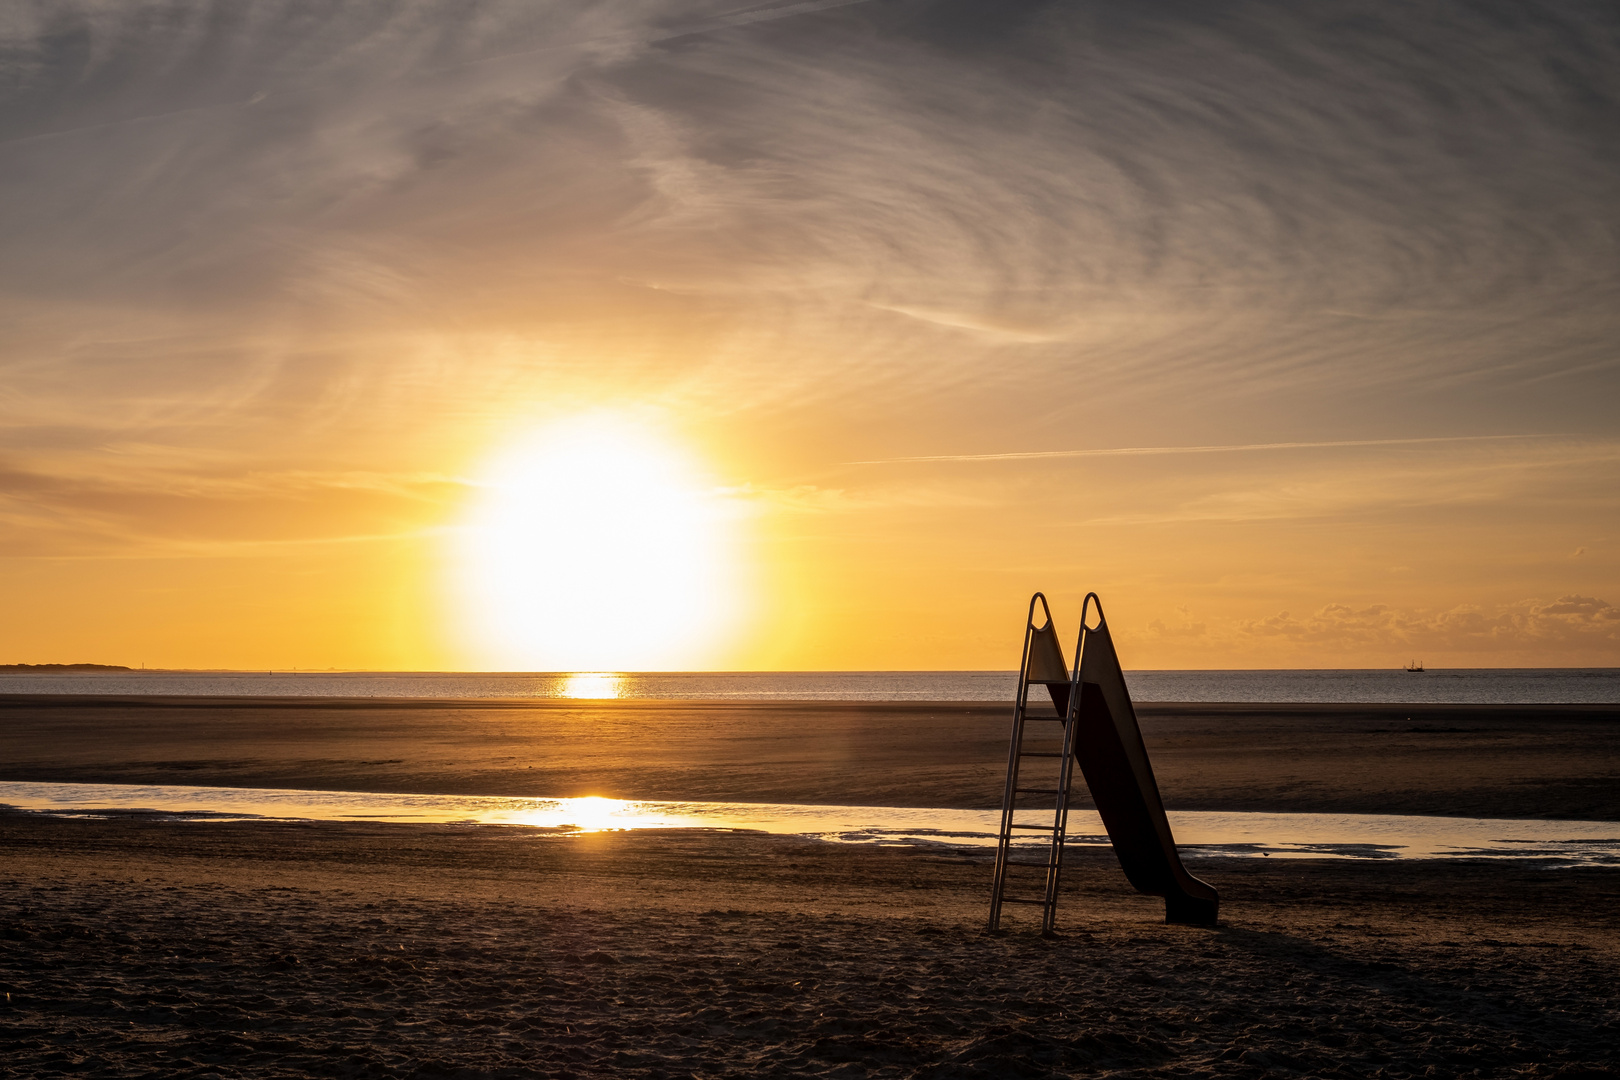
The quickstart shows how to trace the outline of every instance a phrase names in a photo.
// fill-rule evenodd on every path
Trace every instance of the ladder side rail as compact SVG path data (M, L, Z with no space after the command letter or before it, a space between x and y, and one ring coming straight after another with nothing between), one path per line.
M1055 920L1063 857L1067 839L1067 825L1076 752L1077 707L1080 697L1080 659L1086 631L1086 617L1091 599L1089 593L1082 609L1066 708L1063 718L1062 753L1059 777L1055 826L1048 875L1043 925L1043 935L1055 934Z
M1021 666L1019 686L1015 702L1009 745L1008 773L1005 787L1001 823L998 836L989 929L993 931L999 928L999 921L1006 885L1016 790L1019 771L1025 704L1028 690L1027 661L1032 630L1026 626L1025 659Z
M1074 723L1072 715L1065 718L1062 743L1063 748L1056 800L1054 824L1046 881L1046 904L1042 931L1046 936L1055 933L1055 918L1063 858L1067 840L1067 823L1074 761L1073 750Z
M1052 618L1043 594L1037 592L1031 599L1026 621L1026 632L1020 662L1019 681L1011 727L1008 768L997 848L988 929L993 932L998 929L1006 882L1020 761L1023 726L1029 688L1029 660L1035 630L1034 611L1037 600L1041 603L1048 625Z

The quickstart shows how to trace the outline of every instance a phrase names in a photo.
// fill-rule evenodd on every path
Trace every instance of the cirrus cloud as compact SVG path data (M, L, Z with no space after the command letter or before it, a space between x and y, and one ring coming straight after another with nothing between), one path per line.
M1434 653L1490 653L1526 650L1550 645L1579 651L1620 646L1620 608L1600 598L1570 594L1549 602L1531 599L1493 610L1465 605L1443 611L1406 610L1382 603L1359 607L1332 603L1302 618L1283 611L1263 619L1240 622L1238 632L1253 638L1275 638L1323 647L1356 649L1397 647Z

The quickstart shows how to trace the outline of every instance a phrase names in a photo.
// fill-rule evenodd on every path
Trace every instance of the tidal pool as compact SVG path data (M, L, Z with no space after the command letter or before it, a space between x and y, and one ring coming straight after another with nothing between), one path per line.
M144 814L197 822L243 820L309 820L531 827L562 832L687 828L758 831L807 837L835 843L906 845L968 849L994 847L1000 814L998 810L623 800L596 797L549 799L511 797L141 785L0 782L0 804L17 810L75 816ZM1179 846L1189 861L1203 856L1377 859L1516 859L1560 866L1620 865L1620 823L1388 815L1179 811L1168 814ZM1109 840L1095 811L1077 810L1069 814L1069 846L1106 846ZM1040 846L1039 837L1019 838L1019 846ZM1036 810L1021 820L1038 820Z

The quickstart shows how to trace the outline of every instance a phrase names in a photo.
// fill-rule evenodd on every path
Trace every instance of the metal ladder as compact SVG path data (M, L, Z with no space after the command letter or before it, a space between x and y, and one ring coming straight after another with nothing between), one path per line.
M1037 591L1031 599L1012 726L1008 764L988 926L989 932L998 932L1003 904L1038 905L1042 910L1042 935L1055 933L1055 915L1074 763L1075 705L1072 674L1066 664L1045 596ZM1044 862L1013 858L1012 836L1029 831L1048 833L1051 841ZM1010 871L1023 869L1044 870L1044 890L1041 898L1006 895L1009 882L1018 880ZM1029 692L1036 684L1046 686L1055 707L1055 716L1029 715ZM1056 761L1056 773L1031 782L1022 776L1025 759ZM1030 722L1042 725L1047 735L1036 750L1025 750L1025 728ZM1018 813L1041 812L1049 807L1052 813L1051 825L1017 820ZM1048 795L1051 801L1045 806L1023 805L1023 798ZM1039 626L1035 620L1037 602L1044 620Z

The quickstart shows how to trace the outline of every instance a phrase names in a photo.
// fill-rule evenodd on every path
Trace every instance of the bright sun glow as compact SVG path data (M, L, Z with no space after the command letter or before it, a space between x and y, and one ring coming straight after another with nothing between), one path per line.
M732 522L689 456L670 443L619 417L591 416L552 426L498 456L481 479L482 494L461 531L457 563L465 626L480 663L509 670L669 670L713 664L714 651L736 616L737 598ZM580 682L578 696L615 696L607 675Z
M588 673L582 672L568 675L559 691L559 696L574 699L615 699L620 696L622 677L614 673Z

